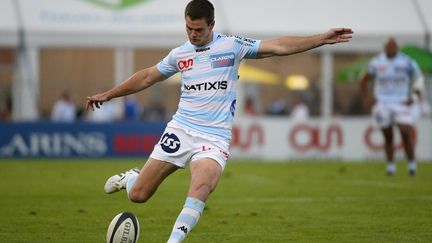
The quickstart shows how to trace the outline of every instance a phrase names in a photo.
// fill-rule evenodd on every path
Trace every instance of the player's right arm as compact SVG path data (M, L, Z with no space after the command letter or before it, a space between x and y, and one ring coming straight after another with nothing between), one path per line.
M114 98L119 97L125 96L131 94L136 93L149 87L158 82L166 79L167 77L159 71L156 66L152 66L152 67L140 70L134 74L129 78L125 81L117 86L105 92L101 93L91 96L87 97L86 105L86 109L89 110L89 109L94 110L94 107L99 108L103 103L108 101Z
M360 90L360 94L363 101L364 106L367 107L375 102L373 98L368 94L367 89L367 84L369 80L373 78L373 75L370 73L366 71L361 77L359 81Z

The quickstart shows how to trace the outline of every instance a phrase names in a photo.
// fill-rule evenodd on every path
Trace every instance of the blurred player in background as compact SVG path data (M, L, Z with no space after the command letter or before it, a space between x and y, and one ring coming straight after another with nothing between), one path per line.
M51 115L51 120L57 122L72 122L76 120L77 116L77 108L71 97L70 93L68 90L64 90L61 95L60 99L56 101L52 110Z
M353 33L351 29L343 28L332 29L324 33L305 37L286 36L270 40L257 40L235 36L227 36L212 31L215 24L213 4L206 0L193 0L186 5L185 14L186 31L189 41L174 49L156 65L137 72L124 82L110 90L87 98L86 109L100 108L103 103L114 98L136 93L164 80L178 72L181 72L181 95L177 111L167 126L159 142L155 146L150 157L141 170L132 170L110 177L105 184L105 192L112 193L126 188L130 200L134 202L146 202L153 194L164 179L179 168L185 168L190 160L191 181L185 204L175 223L168 242L181 242L196 224L203 211L207 199L218 183L229 156L229 148L233 118L236 104L236 90L238 86L238 68L243 58L264 58L274 56L283 56L301 52L327 44L332 44L349 41Z
M415 117L413 106L415 99L421 100L424 83L424 78L416 62L399 51L398 45L394 38L389 38L385 43L384 48L384 52L373 58L369 64L368 71L361 77L360 82L361 95L366 105L374 104L372 115L383 133L385 142L385 153L387 161L387 170L388 175L394 175L396 172L396 166L394 157L393 132L394 125L399 129L402 139L404 148L408 162L408 170L411 175L415 175L417 170L413 137ZM367 92L367 81L373 78L375 79L374 86L374 94L372 98Z

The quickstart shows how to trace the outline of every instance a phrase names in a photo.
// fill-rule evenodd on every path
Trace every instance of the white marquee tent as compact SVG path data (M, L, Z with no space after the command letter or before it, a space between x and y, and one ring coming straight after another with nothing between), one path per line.
M426 47L430 50L432 50L432 37L431 39L432 31L432 1L428 0L419 0L415 1L418 3L417 5L420 10L420 13L422 21L424 28L425 37L427 41L427 45Z
M39 47L112 47L116 49L116 82L122 81L126 77L130 75L133 59L131 54L134 48L147 47L174 47L186 41L183 12L186 1L170 0L136 0L134 5L121 8L123 0L1 0L0 5L0 47L19 47L19 78L14 81L13 99L15 120L29 120L38 118L37 104L39 80ZM382 48L382 42L389 36L395 36L401 44L409 43L427 47L431 47L432 19L432 2L428 0L364 0L360 2L352 0L331 0L327 1L311 0L304 1L282 0L253 1L249 0L213 0L216 10L216 30L228 34L237 34L259 39L273 38L282 35L308 35L322 32L334 27L351 27L355 32L355 38L348 44L329 46L317 49L322 55L322 66L323 94L322 110L324 115L331 115L331 92L333 52L376 52Z
M7 47L15 47L19 41L18 24L15 10L13 6L13 2L8 0L9 1L0 1L0 38L0 46Z

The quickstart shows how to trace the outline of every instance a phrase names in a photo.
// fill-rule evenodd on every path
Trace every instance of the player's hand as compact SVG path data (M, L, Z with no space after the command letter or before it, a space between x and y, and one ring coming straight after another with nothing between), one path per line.
M92 96L88 96L87 98L85 106L86 110L92 109L90 110L94 111L94 107L100 109L103 103L109 101L109 99L105 93L100 93L102 94L97 94Z
M353 32L352 29L348 28L335 28L331 29L325 33L324 34L324 44L332 44L344 42L349 42L352 37Z
M411 106L414 102L415 101L411 98L409 98L403 102L404 105Z
M366 96L368 97L363 97L363 104L364 108L369 109L370 107L374 107L373 106L376 102L375 98L374 97Z

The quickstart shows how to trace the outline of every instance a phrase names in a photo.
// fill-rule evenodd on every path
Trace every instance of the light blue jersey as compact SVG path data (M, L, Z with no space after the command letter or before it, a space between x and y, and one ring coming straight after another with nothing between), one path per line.
M213 40L205 46L200 47L192 45L189 41L181 46L174 49L157 65L158 70L168 78L178 72L181 72L181 95L177 111L173 117L173 121L184 128L226 139L231 139L231 129L234 116L236 101L236 92L238 84L238 71L240 63L244 58L257 58L260 41L236 36L227 36L213 32Z
M368 72L375 77L374 91L375 97L378 102L387 103L401 103L407 100L411 96L413 76L414 77L422 74L416 62L402 53L398 53L394 58L390 59L387 57L385 53L382 53L371 60L369 64Z

